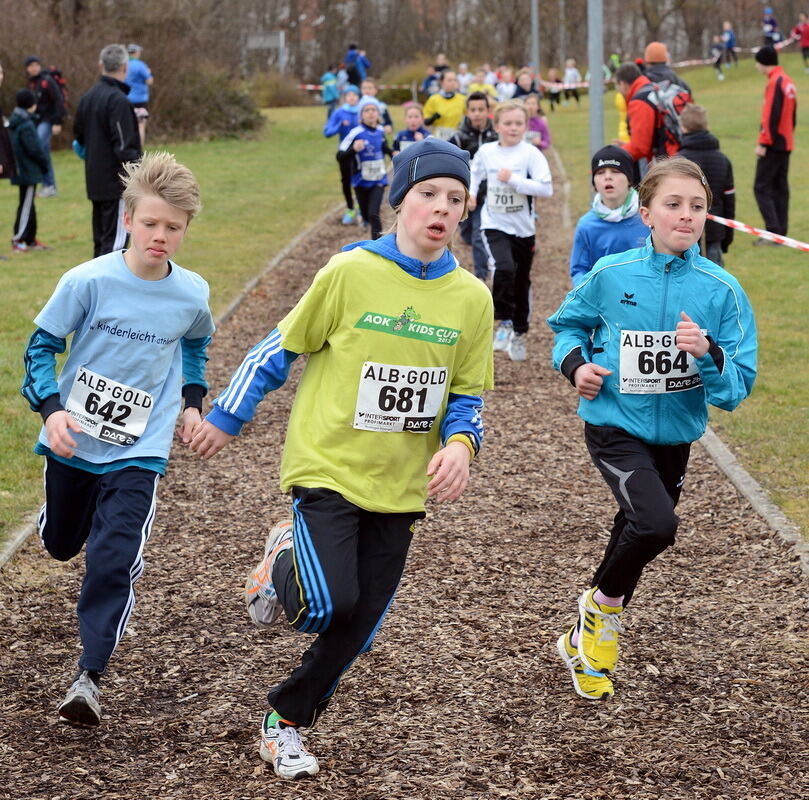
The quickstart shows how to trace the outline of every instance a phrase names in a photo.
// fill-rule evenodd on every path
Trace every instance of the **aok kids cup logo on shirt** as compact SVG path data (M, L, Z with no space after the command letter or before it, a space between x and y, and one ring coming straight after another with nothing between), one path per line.
M372 312L364 312L353 327L386 333L397 336L451 346L456 344L461 333L459 329L423 322L420 316L412 306L408 306L398 317Z

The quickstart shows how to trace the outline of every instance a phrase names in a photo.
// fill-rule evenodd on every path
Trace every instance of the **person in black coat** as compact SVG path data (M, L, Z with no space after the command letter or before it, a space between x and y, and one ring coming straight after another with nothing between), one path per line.
M0 179L9 179L13 177L16 172L16 168L14 156L10 138L2 108L0 108ZM0 65L0 86L2 86L4 75L2 65Z
M51 156L51 138L61 133L63 120L66 113L63 94L59 84L49 70L42 68L40 56L30 55L24 61L27 83L26 87L34 93L37 108L35 124L41 145L47 156L49 165L42 181L43 186L39 197L52 197L58 195Z
M127 99L129 88L125 81L129 54L123 45L111 44L102 49L100 56L101 76L96 84L81 97L74 120L74 149L85 161L86 194L93 204L93 223L94 257L126 247L128 236L123 223L123 209L121 172L125 163L139 160L143 156L135 111Z
M685 107L680 117L680 125L683 133L681 150L678 154L698 164L705 175L713 196L713 202L709 210L711 214L730 219L735 218L736 208L734 179L732 165L728 157L720 151L718 139L708 131L707 112L703 106L690 104ZM723 254L727 253L734 236L734 229L709 220L705 227L705 238L704 255L716 264L723 266Z
M19 200L11 243L15 252L22 252L32 249L46 249L44 245L36 239L37 227L36 209L34 201L36 185L42 181L49 167L49 161L39 139L32 115L36 109L35 95L29 89L22 89L16 93L16 106L9 120L10 137L16 165L16 173L11 179L13 184L19 186Z

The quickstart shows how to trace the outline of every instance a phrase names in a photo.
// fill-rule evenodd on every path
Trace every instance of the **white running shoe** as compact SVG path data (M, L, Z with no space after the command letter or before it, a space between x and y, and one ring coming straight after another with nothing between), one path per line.
M526 335L514 333L509 343L507 351L509 356L512 361L524 361L527 359L526 342L525 344Z
M87 670L83 670L75 680L58 708L60 720L72 724L87 727L93 727L99 725L101 720L100 689L89 676Z
M260 754L262 759L272 764L275 774L286 780L293 780L313 776L320 770L317 758L306 749L302 741L299 731L296 727L272 727L268 725L270 713L265 714L262 724Z
M260 627L267 627L277 620L283 610L272 581L272 569L277 558L281 553L293 546L293 524L291 520L285 520L276 524L269 533L265 545L264 557L253 572L247 575L245 586L245 599L248 612L253 622Z
M513 326L511 320L502 320L495 332L493 342L493 347L494 351L507 351L513 335Z

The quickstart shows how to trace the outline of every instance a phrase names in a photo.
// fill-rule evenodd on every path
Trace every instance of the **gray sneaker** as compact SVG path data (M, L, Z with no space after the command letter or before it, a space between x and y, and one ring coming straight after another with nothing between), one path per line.
M525 344L526 336L527 335L514 333L509 343L507 352L512 361L524 361L527 359L526 342Z
M298 729L294 727L270 727L269 722L270 714L266 713L262 723L261 734L260 757L265 761L271 763L276 774L283 779L292 780L314 776L319 770L319 764L317 758L307 750L302 740Z
M272 581L272 569L277 558L282 552L293 546L293 525L291 520L285 520L276 524L269 533L265 545L264 557L254 570L247 576L245 584L245 600L248 612L253 622L260 627L268 627L279 618L283 610Z
M83 670L72 684L65 698L58 708L61 721L76 725L90 727L99 725L101 720L100 689L90 677L87 670Z

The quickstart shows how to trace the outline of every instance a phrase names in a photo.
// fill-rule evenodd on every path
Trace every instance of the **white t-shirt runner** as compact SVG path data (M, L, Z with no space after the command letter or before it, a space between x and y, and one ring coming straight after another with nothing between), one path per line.
M497 142L489 142L480 147L472 161L470 194L475 197L482 182L487 180L487 195L481 211L481 229L498 229L505 233L524 238L535 235L535 224L533 203L529 203L529 197L550 197L553 193L551 172L545 156L534 146L521 140L517 145L506 147ZM497 176L502 168L510 170L512 174L508 182L500 182Z

